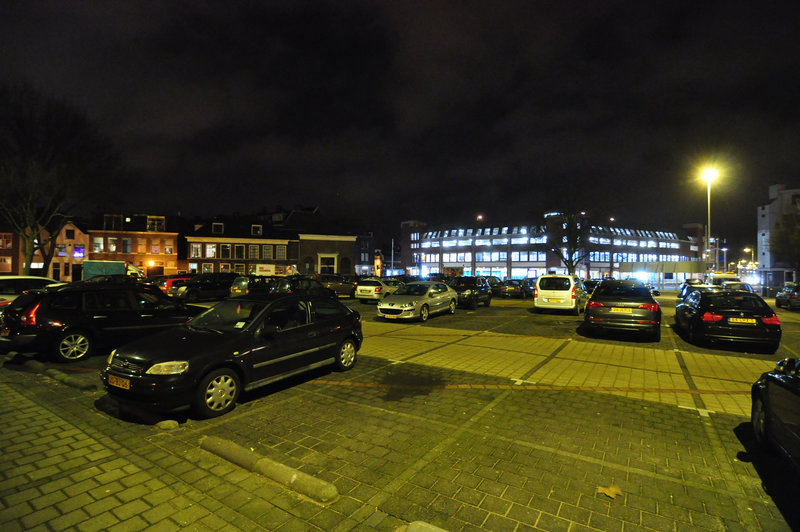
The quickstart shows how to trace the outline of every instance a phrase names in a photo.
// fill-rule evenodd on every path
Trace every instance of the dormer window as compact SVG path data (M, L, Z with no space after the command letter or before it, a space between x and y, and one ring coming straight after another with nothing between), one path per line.
M251 235L254 236L261 236L262 234L262 225L257 225L253 224L252 226L251 224Z
M223 234L224 232L224 223L223 223L216 222L212 223L212 234Z

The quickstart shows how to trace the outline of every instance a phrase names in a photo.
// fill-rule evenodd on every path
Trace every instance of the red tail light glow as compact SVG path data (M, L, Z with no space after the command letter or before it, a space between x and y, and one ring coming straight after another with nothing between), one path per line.
M701 318L703 322L717 322L722 320L723 316L718 314L714 314L709 312L705 312Z
M774 316L767 317L763 317L761 318L763 323L770 325L780 325L780 320L778 316L776 315L772 315Z
M575 300L577 296L576 295L576 286L573 285L572 289L571 294L572 299Z
M375 289L375 293L377 293L381 292L382 288L383 287L376 287Z
M36 305L28 309L20 318L20 322L26 325L36 326L36 313L41 303L37 303Z
M6 300L2 300L1 302L0 300L0 307L9 305L11 302Z
M589 301L586 306L587 310L589 308L601 307L605 306L600 302L596 301Z
M639 308L648 310L652 312L656 312L660 309L659 308L658 304L652 303L648 304L645 304L639 305L638 309Z
M534 287L533 296L533 297L535 300L538 296L538 288L536 287Z

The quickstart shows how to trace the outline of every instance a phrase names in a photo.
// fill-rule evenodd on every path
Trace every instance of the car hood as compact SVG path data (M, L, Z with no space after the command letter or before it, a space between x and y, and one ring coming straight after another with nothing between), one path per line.
M403 295L399 295L395 293L386 296L378 305L385 306L399 306L404 304L413 303L417 303L425 299L425 296Z
M228 332L221 333L210 330L193 328L187 325L183 325L123 345L116 350L116 356L133 362L150 363L180 359L185 359L189 360L208 355L214 352L222 354L238 345L243 336L250 336L246 331Z

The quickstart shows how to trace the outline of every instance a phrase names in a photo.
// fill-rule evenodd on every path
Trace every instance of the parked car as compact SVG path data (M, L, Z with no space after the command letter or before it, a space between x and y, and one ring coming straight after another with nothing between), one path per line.
M491 287L486 279L481 276L460 276L454 278L450 281L449 285L458 295L457 305L464 306L475 310L480 302L487 306L491 305L492 295Z
M615 280L611 279L602 281L594 290L586 305L584 313L584 329L589 334L601 331L629 331L647 334L653 341L660 342L662 312L649 287L641 282L633 280Z
M522 281L518 279L508 279L503 282L500 291L500 295L504 297L524 298L525 294Z
M267 276L251 274L236 277L230 287L230 296L234 297L237 296L246 295L252 292L260 291L263 293L267 293L269 284L272 279L274 279L274 276Z
M174 286L180 286L193 277L187 274L181 274L183 275L167 276L163 277L153 281L153 285L154 284L164 293L168 295L170 294L170 289Z
M52 278L37 276L10 275L8 276L0 276L0 312L2 312L3 307L7 306L26 290L41 288L50 285L60 283Z
M800 473L800 362L795 358L787 358L778 362L774 370L762 374L751 387L751 422L757 443L765 448L769 443L788 459L795 469Z
M360 280L357 287L355 296L360 302L365 303L369 301L379 301L388 295L397 291L404 284L400 281L393 278L379 278L373 277Z
M355 282L341 275L335 274L321 274L318 279L321 284L327 288L336 292L338 297L354 297L355 291Z
M740 342L760 346L772 352L778 349L782 333L779 317L759 295L748 292L724 290L696 290L687 296L685 300L676 306L675 315L675 325L684 332L691 343L700 344L707 342Z
M534 311L539 312L546 310L565 310L577 316L585 307L588 297L580 280L571 275L553 274L549 274L538 277L534 298Z
M744 282L736 281L726 281L721 284L721 289L732 290L739 290L754 293L755 291L750 284Z
M523 292L523 297L524 299L529 297L533 298L537 281L537 278L526 278L522 280Z
M313 278L299 275L292 275L283 277L278 276L271 278L266 287L267 293L272 294L290 294L301 295L305 297L318 297L332 299L338 299L336 292L323 286L320 282ZM251 293L264 293L257 290L255 291L251 290Z
M703 280L697 279L686 279L681 285L678 290L678 294L677 299L681 301L690 293L694 291L694 287L703 285L708 286L715 286L713 285L706 285Z
M502 288L502 281L498 277L494 276L484 276L491 288L493 296L499 296Z
M231 284L239 275L232 272L226 272L224 273L206 273L197 275L188 281L175 292L175 297L182 300L191 301L220 299L229 296Z
M116 348L109 356L101 377L108 394L120 402L163 411L193 409L199 417L219 416L233 409L243 390L249 390L324 366L333 366L338 370L349 370L355 365L357 352L363 340L360 314L329 298L318 298L284 294L242 296L221 301L184 326Z
M591 296L593 291L602 281L602 279L591 279L583 281L585 292Z
M454 314L457 305L458 295L452 288L441 282L427 281L421 281L403 285L398 290L379 301L377 309L377 316L386 319L418 319L425 322L431 314L443 312Z
M6 350L50 352L60 361L74 361L88 357L98 347L111 347L182 324L200 312L201 308L182 304L166 297L158 289L154 292L135 283L104 283L77 282L28 291L8 306L0 319L0 346Z
M797 308L800 304L798 294L800 291L797 284L792 282L788 282L776 293L775 300L775 306L778 308L784 307L788 309Z

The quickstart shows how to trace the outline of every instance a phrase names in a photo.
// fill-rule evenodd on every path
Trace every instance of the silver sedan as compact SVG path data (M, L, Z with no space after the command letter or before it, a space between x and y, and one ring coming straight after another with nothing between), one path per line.
M425 322L431 314L443 312L454 314L458 297L456 291L442 282L423 281L409 283L401 287L395 292L387 296L378 303L377 316L386 319L418 319Z

